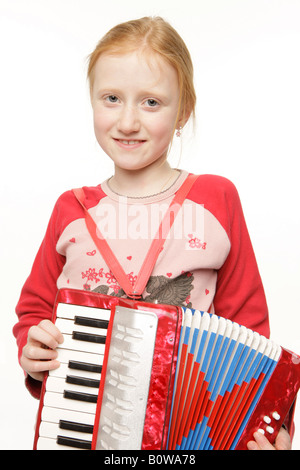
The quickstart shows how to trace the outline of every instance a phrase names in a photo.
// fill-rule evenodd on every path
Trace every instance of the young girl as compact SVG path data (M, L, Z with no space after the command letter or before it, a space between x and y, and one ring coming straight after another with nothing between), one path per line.
M144 18L115 26L99 43L90 57L88 72L95 133L98 143L114 163L114 176L97 186L84 188L85 204L133 285L158 227L160 217L188 176L186 171L170 168L167 158L173 137L180 138L182 129L194 114L196 98L193 83L193 67L189 53L183 41L174 29L161 18ZM269 332L268 313L264 292L236 189L231 182L222 177L203 175L198 177L188 195L157 260L142 296L144 301L186 306L216 313L268 336ZM87 230L82 208L71 191L67 191L57 200L43 241L35 260L31 273L24 286L16 310L19 320L14 329L19 349L19 360L26 374L26 384L33 395L39 397L44 372L58 367L56 348L63 340L62 334L50 320L57 289L65 287L88 290L123 297L125 292L104 260ZM291 447L288 433L282 428L274 448L259 432L248 445L251 449L282 449Z

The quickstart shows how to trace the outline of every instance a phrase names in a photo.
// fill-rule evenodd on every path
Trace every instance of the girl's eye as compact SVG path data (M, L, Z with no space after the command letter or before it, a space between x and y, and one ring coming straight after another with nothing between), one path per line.
M118 99L115 95L110 95L106 97L106 101L110 102L111 103L117 103Z
M146 104L150 107L155 107L159 105L159 103L154 99L147 99Z

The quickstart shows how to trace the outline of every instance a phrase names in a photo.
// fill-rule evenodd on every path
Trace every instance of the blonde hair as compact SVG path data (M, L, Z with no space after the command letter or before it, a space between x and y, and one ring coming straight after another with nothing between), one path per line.
M145 17L138 19L122 23L114 27L100 40L95 49L89 57L87 75L90 87L90 92L92 93L94 81L94 66L102 53L117 54L131 52L142 49L146 52L157 53L171 65L176 70L178 78L180 93L179 107L176 121L185 123L191 115L195 116L196 97L193 80L193 66L190 54L184 42L178 33L170 24L160 17Z

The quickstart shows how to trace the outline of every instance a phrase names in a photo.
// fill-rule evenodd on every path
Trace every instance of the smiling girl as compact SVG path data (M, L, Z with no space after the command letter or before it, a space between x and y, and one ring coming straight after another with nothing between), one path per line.
M98 143L114 164L114 173L111 178L94 187L83 187L84 203L90 215L104 234L112 253L116 256L130 283L134 286L159 224L159 220L189 177L188 172L170 167L167 158L174 135L180 138L181 130L194 115L196 99L193 83L193 68L189 52L179 34L162 18L144 18L115 26L99 43L89 59L88 75L95 133ZM268 313L264 292L237 192L232 183L225 178L211 175L202 175L197 178L188 194L151 272L140 300L193 307L221 315L268 336L269 332ZM88 290L123 297L126 289L118 280L88 232L82 209L72 191L67 191L57 200L43 241L35 260L31 273L24 286L16 310L19 320L13 330L18 342L20 363L26 374L26 384L33 395L39 397L44 372L58 367L56 348L64 339L56 326L50 321L57 290L64 287ZM258 435L248 446L254 449L273 449L264 436ZM291 447L288 433L282 428L274 448L282 449ZM143 225L150 229L143 231Z

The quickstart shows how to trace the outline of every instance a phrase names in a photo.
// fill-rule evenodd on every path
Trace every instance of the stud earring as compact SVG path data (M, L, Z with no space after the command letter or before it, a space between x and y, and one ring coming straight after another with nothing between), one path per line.
M177 137L181 137L181 133L182 127L179 127L177 130L176 135Z

